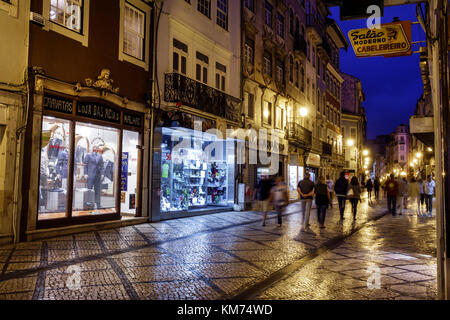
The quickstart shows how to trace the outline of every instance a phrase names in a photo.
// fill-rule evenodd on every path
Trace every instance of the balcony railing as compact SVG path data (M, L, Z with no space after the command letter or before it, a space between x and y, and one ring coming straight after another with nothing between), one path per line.
M331 156L332 154L332 144L326 143L327 142L322 142L322 154L327 156Z
M292 143L300 147L309 148L311 148L312 140L312 132L304 128L304 127L297 123L293 122L288 122L287 127L288 128L287 135L288 140Z
M164 99L166 102L181 103L186 106L194 108L201 111L210 113L235 122L240 122L240 117L238 104L240 100L204 84L184 76L177 73L167 73L165 76Z
M322 153L322 141L319 139L315 137L313 137L312 140L312 146L311 150L319 154Z

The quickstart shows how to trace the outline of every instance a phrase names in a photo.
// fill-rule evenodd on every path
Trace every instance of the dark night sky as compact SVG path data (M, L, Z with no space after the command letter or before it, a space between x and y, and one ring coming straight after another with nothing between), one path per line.
M417 100L422 95L422 81L420 77L419 58L418 53L407 56L390 58L378 57L356 58L348 38L348 31L353 29L366 28L366 20L355 20L339 21L339 7L330 8L333 19L337 21L349 44L348 51L341 50L341 62L340 67L341 71L357 77L361 80L366 99L363 105L366 109L368 124L367 134L369 139L375 138L377 135L388 134L392 132L396 126L402 123L409 123L409 117L413 114ZM418 21L415 15L416 5L403 5L403 6L384 7L384 15L381 19L381 23L392 22L393 17L398 17L402 20ZM419 24L412 24L412 41L425 40L425 34ZM418 51L418 45L413 45L413 51Z

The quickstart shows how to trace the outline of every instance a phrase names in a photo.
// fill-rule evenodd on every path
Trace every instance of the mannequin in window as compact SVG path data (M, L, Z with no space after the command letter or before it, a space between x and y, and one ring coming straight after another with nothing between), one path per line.
M68 168L68 164L69 154L67 149L65 148L64 148L59 151L55 169L57 174L57 179L61 179L61 186L63 189L67 189L67 182Z
M101 208L100 200L101 186L101 182L103 179L103 174L104 164L103 157L101 153L100 145L94 145L92 152L86 154L84 158L85 173L85 177L87 180L87 189L94 189L96 209Z

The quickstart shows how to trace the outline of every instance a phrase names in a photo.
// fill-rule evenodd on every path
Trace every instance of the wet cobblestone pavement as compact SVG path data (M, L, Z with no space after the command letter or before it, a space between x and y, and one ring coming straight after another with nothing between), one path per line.
M312 254L317 254L318 249L353 235L335 250L321 254L280 282L274 282L268 290L258 293L260 299L301 299L370 298L373 293L363 289L366 265L377 262L386 273L386 278L382 278L383 291L390 292L373 298L410 297L424 297L411 292L411 285L419 285L426 296L432 298L435 291L434 237L434 219L424 218L418 222L415 217L381 218L385 213L385 203L370 207L365 200L360 206L360 213L355 224L349 217L340 224L337 208L328 211L325 229L318 229L315 208L311 213L311 230L300 233L299 204L290 204L283 219L283 226L279 229L276 224L276 214L272 213L266 227L261 226L261 214L257 212L230 212L180 219L96 232L85 233L4 247L0 247L0 299L195 299L227 299L252 289L263 281L270 280L273 274ZM345 216L350 217L349 207Z
M382 219L368 225L344 241L344 243L314 259L305 266L269 287L258 295L256 299L315 299L364 300L371 299L396 300L437 299L437 269L435 241L436 237L434 217L417 217L411 209L399 216L387 215ZM380 274L377 281L374 271Z

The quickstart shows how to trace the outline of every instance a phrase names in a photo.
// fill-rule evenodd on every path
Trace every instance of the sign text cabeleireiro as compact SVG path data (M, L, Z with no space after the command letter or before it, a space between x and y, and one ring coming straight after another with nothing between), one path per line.
M349 30L348 36L357 57L380 56L389 56L410 55L412 51L411 48L411 21L403 21L401 22L397 22L382 24L379 29L367 29L369 28Z

